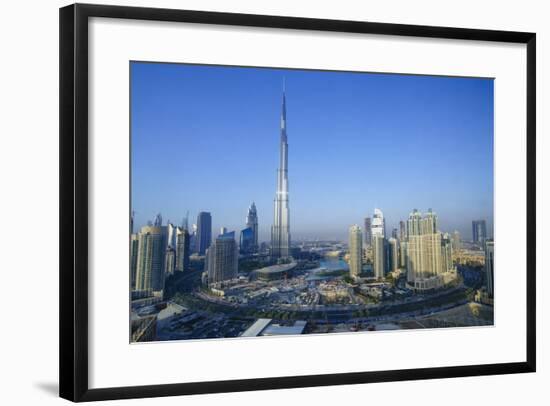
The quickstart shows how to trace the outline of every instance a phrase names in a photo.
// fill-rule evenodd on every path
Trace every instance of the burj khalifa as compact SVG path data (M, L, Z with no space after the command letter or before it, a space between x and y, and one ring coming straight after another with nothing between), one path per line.
M282 107L280 129L280 153L279 168L277 172L277 189L274 201L274 220L271 231L271 254L273 258L287 259L290 258L290 229L289 206L288 181L288 149L286 125L286 106L285 89L283 84L283 90Z

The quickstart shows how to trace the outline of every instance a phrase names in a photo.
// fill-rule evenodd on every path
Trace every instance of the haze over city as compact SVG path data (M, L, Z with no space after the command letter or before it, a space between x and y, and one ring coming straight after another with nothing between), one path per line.
M286 82L290 179L289 184L292 238L347 239L349 225L362 222L377 207L383 210L389 232L415 208L424 211L432 207L439 215L441 229L448 231L457 230L466 238L471 235L472 219L487 220L488 235L492 236L493 212L493 79L483 79L246 68L147 63L131 63L132 159L132 207L135 211L135 224L139 227L161 212L164 219L180 224L189 209L189 223L195 222L198 211L212 212L213 234L222 226L238 231L242 229L248 206L254 201L258 212L260 241L268 241L273 220L273 201L277 178L281 98L283 78Z

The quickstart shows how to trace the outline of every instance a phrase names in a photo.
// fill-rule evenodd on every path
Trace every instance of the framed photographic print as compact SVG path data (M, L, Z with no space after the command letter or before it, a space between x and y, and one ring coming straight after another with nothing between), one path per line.
M529 372L535 372L535 36L530 33L224 13L77 4L60 9L60 395L69 400L84 401Z

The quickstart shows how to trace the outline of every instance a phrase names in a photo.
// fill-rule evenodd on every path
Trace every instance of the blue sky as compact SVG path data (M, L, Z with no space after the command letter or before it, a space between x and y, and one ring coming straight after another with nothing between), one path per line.
M292 238L346 238L349 225L363 221L378 206L385 214L388 232L415 207L424 212L430 207L438 214L442 231L459 230L466 239L471 239L471 220L487 219L490 236L493 222L493 79L488 79L231 67L131 62L132 206L136 213L136 225L140 226L160 211L165 219L179 224L189 209L191 225L199 211L211 211L215 236L220 225L238 231L243 228L247 209L253 200L257 205L261 240L267 240L272 221L278 159L279 130L283 77L286 81L291 227Z

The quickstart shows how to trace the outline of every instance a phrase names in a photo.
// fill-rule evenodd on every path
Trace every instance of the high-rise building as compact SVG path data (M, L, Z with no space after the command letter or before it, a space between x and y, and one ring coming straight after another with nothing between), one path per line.
M136 290L151 291L162 291L164 288L164 277L163 268L164 258L162 230L160 226L143 226L138 235L138 252L136 276Z
M407 244L407 281L412 284L418 289L430 289L440 287L447 280L451 280L452 276L449 272L453 270L451 240L447 234L444 238L438 230L438 219L436 214L430 210L422 217L421 213L415 209L409 216L407 224L408 235ZM445 280L444 276L450 276Z
M460 249L461 251L461 237L459 232L455 230L452 235L452 249L456 252L458 252Z
M349 262L349 266L350 276L353 278L359 277L361 273L362 269L362 231L360 227L356 225L354 225L349 228L349 249L350 253Z
M400 256L399 254L400 266L403 270L407 268L408 258L408 242L406 241L400 241L399 244Z
M371 225L371 232L372 238L373 238L378 235L384 237L385 239L386 235L386 228L385 221L383 213L380 209L376 208L375 207L373 217Z
M494 298L494 240L485 240L485 268L487 284L487 291L490 298Z
M241 254L247 255L251 254L255 252L254 239L254 232L251 227L247 227L241 231L240 236L240 250Z
M131 289L134 290L136 283L137 264L138 256L138 249L139 243L138 238L138 234L131 234L130 243L130 271Z
M168 220L167 227L167 235L166 246L168 247L175 248L176 244L176 226L175 226L169 221Z
M209 284L214 284L236 278L238 274L238 250L234 232L228 232L217 237L212 245L208 249L206 255L206 267Z
M406 241L407 234L406 229L406 224L405 222L401 220L399 223L399 238L400 242Z
M197 249L198 245L197 240L197 235L198 229L197 224L192 224L192 228L190 234L190 253L197 253Z
M171 275L174 273L176 264L176 252L174 248L170 246L168 246L165 253L165 273L169 275Z
M399 267L399 246L397 238L392 237L388 240L389 252L389 268L392 272L393 271L397 270Z
M252 229L253 233L253 252L257 252L259 247L258 238L258 221L257 210L254 202L253 201L248 210L246 218L246 227Z
M364 242L366 247L368 247L372 246L372 232L371 228L372 226L370 217L366 217L364 220L364 228L365 240Z
M442 239L442 244L443 266L443 272L447 272L452 270L453 268L452 251L453 253L452 246L452 241L451 237L448 233L444 233Z
M219 235L222 235L227 233L227 228L222 226L221 228L220 226L220 231Z
M274 200L274 220L271 232L271 257L285 259L291 257L290 248L291 243L290 226L289 199L288 170L288 149L287 136L286 113L286 103L285 90L283 89L280 136L280 153L276 196Z
M190 244L190 236L186 228L178 227L176 231L176 265L175 267L176 271L187 271L189 268Z
M407 221L407 239L412 235L420 235L420 222L422 218L422 216L420 212L416 209L415 209L410 213L409 218Z
M386 276L388 258L387 257L387 241L381 234L377 233L373 233L372 239L373 243L373 266L374 276L378 279L382 279Z
M205 255L206 251L209 247L211 243L212 224L212 220L210 212L199 212L197 219L197 228L196 245L196 249L199 255Z
M487 238L487 233L486 224L485 220L476 220L472 221L472 226L473 242L476 243L480 244L484 246L485 241Z

